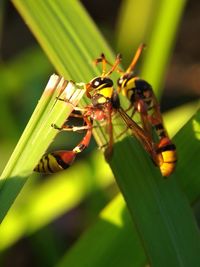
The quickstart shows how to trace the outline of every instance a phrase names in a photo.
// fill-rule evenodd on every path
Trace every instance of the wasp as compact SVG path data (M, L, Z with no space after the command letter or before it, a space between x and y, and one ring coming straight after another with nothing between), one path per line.
M74 107L74 110L80 111L82 112L81 117L85 123L85 126L75 127L70 127L65 124L60 128L53 124L52 126L56 129L60 131L72 131L77 132L82 130L86 130L86 134L79 144L72 150L70 151L65 150L61 151L57 151L45 154L40 160L38 164L34 169L34 171L45 173L52 173L60 171L67 168L72 165L77 154L81 153L90 143L93 124L93 120L101 122L104 121L108 127L109 140L108 145L106 152L108 158L112 154L113 140L113 131L112 116L116 109L119 105L119 100L118 95L113 86L113 81L108 77L115 69L118 65L120 61L120 57L116 57L116 61L110 70L106 73L106 64L102 64L102 75L94 78L89 82L85 84L86 93L87 97L91 100L91 104L90 104L83 108ZM68 101L64 99L60 99L58 100Z
M161 172L163 176L168 176L174 171L177 159L176 148L172 142L164 126L159 104L151 86L148 82L142 79L135 75L134 70L137 62L140 57L145 46L144 44L141 44L137 50L129 66L125 72L119 68L115 69L120 73L120 77L117 82L118 87L117 90L120 94L120 92L129 99L130 105L125 111L127 112L131 109L131 116L121 111L120 110L120 114L123 119L129 128L131 128L133 135L137 137L147 151L151 156L156 165L159 166ZM140 115L142 127L138 128L136 123L131 119L136 112ZM105 57L104 55L100 55L102 56L96 60L96 63L102 62L106 62L107 64L112 65ZM157 140L154 140L154 136L153 131L155 131L157 136Z

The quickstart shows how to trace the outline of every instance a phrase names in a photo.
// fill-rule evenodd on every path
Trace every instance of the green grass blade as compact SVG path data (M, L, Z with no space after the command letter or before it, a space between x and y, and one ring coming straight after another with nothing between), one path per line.
M186 2L186 0L169 1L165 0L161 1L149 0L134 1L128 0L122 2L122 8L119 16L119 20L117 30L118 47L125 56L127 64L131 61L127 59L127 55L129 58L133 57L134 52L140 43L146 43L147 47L143 54L144 56L144 60L141 67L140 76L150 82L153 87L156 94L160 96L162 91L165 74L171 55L177 31Z
M85 233L83 235L71 250L67 253L56 267L62 267L66 266L75 267L82 266L86 267L99 266L114 266L118 267L123 266L129 267L134 266L144 266L146 259L144 252L136 231L132 224L130 216L128 212L124 201L121 195L119 195L100 213L98 221ZM88 244L90 248L88 250Z
M169 180L163 180L160 176L150 165L144 164L147 159L146 154L138 153L139 147L137 143L133 144L130 139L130 143L119 144L115 146L115 151L118 157L114 158L111 164L115 177L119 185L127 203L130 212L144 243L145 249L147 251L150 262L152 266L191 266L198 266L199 262L199 257L198 252L200 248L200 237L194 217L185 196L180 189L175 179L176 175L172 175ZM133 150L134 156L129 159L124 160L120 156L120 152L124 156L131 146ZM162 244L163 251L156 246ZM137 168L133 167L133 163L137 162ZM120 164L123 164L123 169L121 168Z
M148 46L148 52L144 54L144 59L141 70L141 76L145 79L150 82L153 87L156 94L160 96L163 87L163 83L167 66L168 66L175 40L175 37L186 2L186 0L169 1L163 0L159 8L159 11L154 22L154 26L153 30Z
M196 102L189 103L173 109L169 111L168 111L166 115L164 113L164 120L166 126L167 124L167 129L170 135L170 136L174 136L189 120L198 110L200 107L200 101L194 101ZM174 121L173 122L173 123L170 122Z
M200 184L199 179L200 167L198 163L199 162L200 140L200 135L199 137L200 129L200 108L194 117L185 125L183 131L181 130L174 138L176 143L179 154L179 163L176 170L177 176L179 181L181 181L182 186L187 193L187 196L190 201L193 202L200 198Z
M78 254L82 261L83 265L88 267L97 266L111 266L116 257L117 261L113 265L117 267L123 266L122 262L126 266L133 266L137 267L144 266L147 259L144 253L142 246L137 236L137 229L132 224L131 219L126 210L124 201L119 195L102 211L97 222L87 231L82 236L74 246L63 258L57 266L58 267L67 266L76 267L80 266L76 255ZM174 138L178 148L184 148L184 153L179 160L177 168L177 172L181 174L178 178L178 182L180 183L191 203L200 197L200 184L199 177L200 167L198 163L199 159L195 157L200 149L199 137L194 139L194 133L199 134L200 130L200 111L195 116L188 121L188 122ZM191 158L193 159L194 163L192 167L193 172L189 167L191 163ZM90 244L90 250L88 250L87 244ZM98 257L94 252L98 250ZM187 141L192 138L192 143ZM98 234L98 239L93 238L97 236ZM83 256L87 253L87 257Z
M133 55L133 51L136 50L140 43L144 43L149 44L149 40L153 31L154 26L157 14L159 14L159 9L162 1L149 0L133 1L131 0L121 1L121 6L119 10L116 32L117 45L117 49L122 53L123 57L128 64L130 61L130 59Z
M91 19L88 17L83 8L78 1L69 0L67 1L44 1L46 2L30 0L25 2L20 0L13 0L13 2L17 8L23 15L23 17L35 35L37 39L60 74L68 78L77 81L88 81L99 73L97 68L93 67L92 61L96 58L103 52L107 55L110 60L113 61L114 57L106 43L95 27Z
M69 83L59 76L52 75L40 100L27 126L12 155L1 176L0 193L0 222L2 220L23 186L27 179L27 176L31 174L33 169L54 138L57 132L51 125L53 122L60 126L62 125L73 109L72 105L65 102L56 100L56 96L60 96L67 99L71 94L72 98L72 103L76 105L84 93L84 90L79 90L75 91L75 86L71 83Z

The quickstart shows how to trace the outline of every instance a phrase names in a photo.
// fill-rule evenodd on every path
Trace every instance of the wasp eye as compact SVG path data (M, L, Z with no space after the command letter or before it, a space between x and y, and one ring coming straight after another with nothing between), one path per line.
M96 87L100 85L98 84L100 84L98 80L97 80L92 84Z
M100 77L99 77L95 78L95 79L91 81L91 85L93 88L97 88L102 82Z

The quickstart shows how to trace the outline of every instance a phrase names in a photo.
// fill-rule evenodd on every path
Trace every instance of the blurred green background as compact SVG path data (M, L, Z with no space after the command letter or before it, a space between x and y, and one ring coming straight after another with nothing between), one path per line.
M104 161L100 152L96 152L95 142L93 141L88 149L79 157L80 161L72 167L68 175L72 178L75 172L84 172L88 174L83 180L83 184L79 184L80 188L79 197L71 196L73 204L65 205L67 200L61 199L57 213L51 214L47 218L37 217L34 223L30 223L34 217L34 211L38 217L42 194L51 202L56 198L61 197L58 192L54 192L54 187L66 185L65 177L59 175L40 177L36 175L32 175L22 193L18 198L11 225L6 226L2 225L2 240L0 244L1 255L0 260L0 266L53 266L66 250L93 221L99 212L116 194L118 190L113 181L112 175ZM0 101L1 109L0 116L1 120L0 129L0 168L3 169L13 150L45 86L49 76L53 73L54 69L20 16L11 3L6 1L0 1L0 33L1 37L0 70ZM187 3L181 19L174 46L163 84L163 92L161 102L162 112L198 99L200 94L200 49L200 40L199 36L200 20L199 14L200 4L199 0L192 0ZM127 66L137 46L142 42L148 43L151 33L145 32L145 25L153 23L156 16L156 1L146 1L146 6L143 6L143 17L136 11L131 18L124 3L129 1L93 1L85 0L81 1L115 52L123 55L123 65ZM61 133L52 145L52 149L71 149L81 137L77 134ZM140 22L140 30L136 31L133 26ZM34 210L31 208L34 201Z

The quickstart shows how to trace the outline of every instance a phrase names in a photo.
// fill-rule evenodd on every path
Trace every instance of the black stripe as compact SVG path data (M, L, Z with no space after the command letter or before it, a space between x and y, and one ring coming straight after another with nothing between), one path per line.
M46 173L45 165L44 162L45 158L42 158L41 161L41 172Z
M34 171L39 172L39 162L38 164L34 169Z
M64 169L67 169L70 165L62 160L62 158L58 155L53 155L55 158L59 166L60 166Z
M47 161L47 168L50 173L54 173L54 172L51 168L50 163L50 159L48 154L45 158ZM54 157L51 153L50 155Z
M166 137L166 134L163 128L163 131L159 133L159 135L161 138Z
M140 79L137 79L135 82L136 88L142 91L143 92L148 91L152 91L152 89L151 85L144 80Z
M155 129L158 130L163 130L164 128L162 124L163 123L159 123L159 124L154 125Z
M167 145L166 145L157 149L156 150L157 155L158 154L166 151L172 151L176 150L176 148L174 144L169 144Z
M176 163L178 161L176 160L172 161L167 161L164 163Z
M100 91L102 89L107 88L111 88L112 86L112 85L105 83L104 84L99 86L100 87L96 89Z

